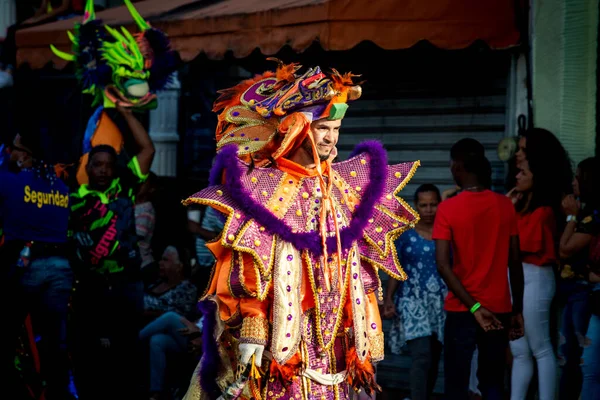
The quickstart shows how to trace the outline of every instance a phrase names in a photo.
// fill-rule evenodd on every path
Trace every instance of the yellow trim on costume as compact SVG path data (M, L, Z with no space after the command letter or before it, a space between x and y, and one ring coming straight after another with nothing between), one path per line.
M242 323L242 327L240 331L240 342L260 344L266 345L269 335L269 331L270 327L269 322L266 318L258 317L245 317Z
M316 332L318 343L323 349L324 351L328 351L332 346L337 336L337 333L342 322L346 298L351 277L351 270L350 266L347 266L340 298L340 303L336 317L336 322L332 331L330 340L326 345L324 342L320 320L320 305L314 272L314 268L319 268L322 266L313 266L310 256L307 250L304 250L302 255L307 265L309 280L312 289L315 302L316 318L315 317ZM356 251L354 247L352 251ZM351 258L349 253L348 258Z

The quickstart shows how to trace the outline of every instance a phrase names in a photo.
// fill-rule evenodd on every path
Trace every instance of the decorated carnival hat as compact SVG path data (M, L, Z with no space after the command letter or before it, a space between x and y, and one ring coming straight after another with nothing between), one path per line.
M301 66L297 64L283 64L279 60L273 59L279 63L276 72L267 72L239 84L231 88L220 91L220 96L214 104L213 111L221 111L216 132L217 151L229 144L235 143L238 147L238 155L246 161L252 161L255 165L260 166L291 153L295 149L299 147L307 136L311 122L321 119L338 120L343 118L348 107L347 102L358 99L361 94L361 87L353 82L354 75L348 73L343 75L335 70L328 74L322 72L319 67L309 68L306 72L299 74Z
M162 32L151 27L137 11L130 0L123 0L139 29L139 33L131 34L126 28L114 29L96 19L93 0L87 0L83 22L75 25L75 34L67 32L73 44L73 54L62 52L52 45L51 49L58 56L68 61L73 61L76 66L78 77L83 87L83 93L92 94L95 98L95 104L103 103L104 107L113 107L117 105L140 108L156 108L156 91L164 88L168 83L179 62L178 54L172 50L167 36Z

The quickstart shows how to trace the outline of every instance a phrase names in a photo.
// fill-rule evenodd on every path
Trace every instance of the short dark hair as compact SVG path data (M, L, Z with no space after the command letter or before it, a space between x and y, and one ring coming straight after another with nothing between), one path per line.
M88 158L88 163L92 161L93 156L99 153L106 153L110 154L113 158L116 163L117 157L117 152L112 146L103 144L95 146L90 150Z
M418 202L419 198L419 194L428 192L432 192L436 194L438 201L441 201L441 194L439 190L436 185L430 184L422 184L422 185L418 187L415 193L414 198L414 200L415 206Z
M483 145L477 140L470 138L466 138L460 140L453 145L450 152L451 154L451 159L462 163L465 171L476 175L479 183L488 189L490 189L492 185L492 171L491 164L485 156L485 150Z
M455 161L465 161L471 158L478 157L485 157L485 150L483 145L478 141L474 139L470 138L465 138L456 142L452 147L450 153L451 159Z

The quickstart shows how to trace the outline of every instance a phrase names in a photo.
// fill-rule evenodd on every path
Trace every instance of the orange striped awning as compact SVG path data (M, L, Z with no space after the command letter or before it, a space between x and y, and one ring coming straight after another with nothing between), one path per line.
M363 41L370 41L385 49L406 49L421 41L427 41L440 48L447 49L465 48L477 41L484 41L490 48L501 49L517 45L521 39L517 24L517 1L497 0L401 0L226 0L215 2L184 0L148 0L136 3L136 9L156 27L166 32L185 61L192 60L202 52L212 59L220 59L230 50L235 57L245 57L257 48L267 55L273 55L287 44L300 53L317 40L325 50L348 50ZM23 30L17 34L18 63L27 63L37 69L52 60L59 68L66 63L53 56L48 47L51 42L63 50L68 50L70 46L66 32L73 27L75 20L63 20ZM97 17L112 25L122 25L135 29L125 6L98 12Z

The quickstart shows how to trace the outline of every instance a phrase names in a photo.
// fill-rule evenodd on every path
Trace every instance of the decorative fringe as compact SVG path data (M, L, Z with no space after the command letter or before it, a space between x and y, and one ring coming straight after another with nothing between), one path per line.
M375 372L370 361L366 359L364 362L361 362L356 353L356 348L352 348L346 352L346 369L348 372L346 379L347 383L358 393L362 389L370 396L375 392L381 392L381 387L375 382Z
M296 353L290 360L283 365L278 364L274 359L271 361L270 368L270 378L274 378L276 381L283 382L285 386L286 384L291 383L293 377L298 376L302 367L302 361L299 353Z
M203 352L199 377L202 390L206 393L211 400L217 399L222 392L216 382L220 364L220 359L218 351L217 343L214 337L214 331L216 326L217 308L216 303L210 300L205 300L198 303L198 308L202 313L204 318L202 336L202 346Z

